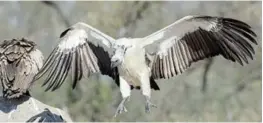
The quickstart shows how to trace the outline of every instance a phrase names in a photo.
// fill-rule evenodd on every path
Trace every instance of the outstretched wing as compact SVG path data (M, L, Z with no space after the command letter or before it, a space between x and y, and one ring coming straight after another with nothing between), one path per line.
M239 62L242 66L244 62L248 63L247 57L253 58L254 50L250 43L258 44L255 39L256 35L251 29L249 25L241 21L229 18L216 17L204 16L186 16L161 30L151 35L144 38L142 46L146 49L147 53L147 57L152 60L149 64L152 70L152 74L155 79L162 78L167 78L175 76L185 71L192 63L202 59L215 56L220 54L225 58L234 62ZM157 49L155 50L148 50L150 49Z
M16 40L18 39L15 39L11 40L5 40L0 46L0 71L1 79L3 90L3 96L7 98L17 98L24 94L26 94L29 88L34 77L42 66L43 62L43 56L41 52L35 48L35 46L34 42L28 41L26 39Z
M43 85L48 84L46 91L52 88L52 92L58 88L62 85L68 74L72 74L73 88L74 88L77 82L81 80L84 77L89 77L93 73L99 73L111 76L115 81L118 75L117 68L112 69L110 66L110 57L112 52L111 45L115 40L107 35L88 25L83 23L78 23L61 33L60 38L60 42L56 48L54 49L45 62L44 65L37 75L36 74L35 80L40 78L43 75L49 71L49 73ZM71 70L71 73L68 72Z

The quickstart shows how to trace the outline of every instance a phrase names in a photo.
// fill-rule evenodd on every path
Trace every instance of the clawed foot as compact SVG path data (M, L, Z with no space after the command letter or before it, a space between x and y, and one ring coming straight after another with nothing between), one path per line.
M146 113L150 113L151 106L152 107L157 108L157 106L155 104L151 103L150 99L147 95L146 98L146 102L145 111Z
M119 105L115 113L114 117L118 116L117 115L122 113L123 112L127 112L127 110L125 106L124 105L125 101L129 98L127 97L125 98L123 98L123 99Z
M127 111L126 107L122 104L121 103L118 107L116 112L114 116L115 117L119 114L121 114L123 112L127 112Z

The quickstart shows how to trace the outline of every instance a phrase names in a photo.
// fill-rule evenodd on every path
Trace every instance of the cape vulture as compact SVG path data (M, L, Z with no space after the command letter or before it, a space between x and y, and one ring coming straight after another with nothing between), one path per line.
M44 59L44 58L41 52L37 49L36 48L36 44L33 42L27 40L23 38L21 39L4 40L3 42L0 42L0 80L2 85L3 91L3 97L7 99L16 98L18 98L24 95L29 95L28 89L29 89L32 83L31 83L34 77L42 66Z
M146 100L146 104L145 108L146 112L150 112L150 107L156 107L150 102L151 92L151 88L155 90L160 90L155 81L159 79L167 79L184 72L192 63L205 58L222 55L225 59L242 64L248 62L248 58L253 59L254 50L251 43L257 44L255 39L256 35L251 29L249 25L241 21L229 18L205 16L187 16L150 35L143 38L125 38L115 39L84 23L80 22L70 27L60 35L60 44L54 49L45 62L42 68L35 79L39 79L43 75L49 71L49 72L43 85L47 85L47 90L55 90L61 86L68 74L72 74L73 88L77 85L75 84L84 77L88 77L93 73L100 73L112 77L119 86L123 98L116 111L115 116L123 111L127 111L124 105L125 101L129 98L132 88L140 88Z

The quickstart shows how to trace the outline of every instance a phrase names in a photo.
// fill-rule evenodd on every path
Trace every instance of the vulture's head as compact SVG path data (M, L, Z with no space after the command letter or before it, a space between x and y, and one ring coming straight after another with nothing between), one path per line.
M122 64L122 63L124 59L125 54L128 48L129 49L131 46L132 48L132 45L128 38L121 38L115 41L117 42L113 45L114 53L114 54L111 59L111 66L112 68L116 67L121 64Z

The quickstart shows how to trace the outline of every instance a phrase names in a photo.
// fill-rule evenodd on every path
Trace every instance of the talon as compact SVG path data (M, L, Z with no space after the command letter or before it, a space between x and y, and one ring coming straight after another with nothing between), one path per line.
M145 106L146 113L150 113L150 108L152 107L157 108L157 106L156 105L151 103L152 102L147 101L149 102L146 102L146 108Z
M117 109L116 113L115 113L114 117L117 117L117 115L122 113L123 112L127 112L127 111L126 107L122 104L120 104Z
M150 108L152 107L156 108L158 107L154 104L150 102L150 99L147 95L146 98L146 104L145 109L146 113L150 113Z
M117 117L117 115L122 113L123 112L127 112L127 110L125 106L124 105L125 101L129 98L127 97L125 98L123 98L123 99L119 105L115 113L114 117Z
M127 110L125 106L124 107L124 112L127 112Z

